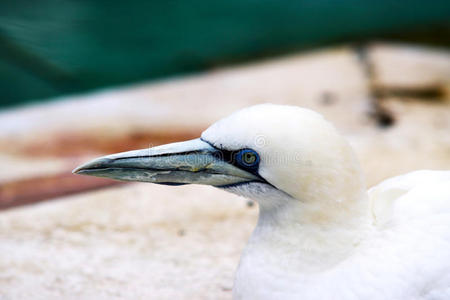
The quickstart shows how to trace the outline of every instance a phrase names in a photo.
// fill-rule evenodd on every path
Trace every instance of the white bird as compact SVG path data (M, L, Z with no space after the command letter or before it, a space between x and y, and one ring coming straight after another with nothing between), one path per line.
M101 157L75 169L75 173L111 178L120 180L143 181L174 185L192 183L212 185L257 201L260 209L258 222L242 255L235 277L233 299L450 299L450 171L418 171L387 180L367 191L359 164L348 142L318 113L299 107L264 104L243 109L217 122L203 132L199 139Z

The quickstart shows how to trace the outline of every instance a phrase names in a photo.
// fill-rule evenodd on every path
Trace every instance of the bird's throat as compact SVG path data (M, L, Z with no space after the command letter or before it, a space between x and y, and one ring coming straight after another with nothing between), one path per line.
M347 207L341 207L339 212L337 207L332 215L320 213L326 210L315 207L309 207L307 203L294 199L286 199L276 207L266 205L260 202L260 213L257 225L250 239L242 259L249 253L260 258L262 264L271 265L275 268L288 269L292 268L297 272L301 271L308 272L318 272L330 268L345 259L369 233L371 226L367 197L361 196L363 198Z

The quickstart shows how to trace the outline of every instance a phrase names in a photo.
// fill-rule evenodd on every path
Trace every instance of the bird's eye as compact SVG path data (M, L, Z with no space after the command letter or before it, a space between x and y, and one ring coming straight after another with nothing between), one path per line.
M253 167L257 166L259 162L259 158L258 154L254 151L250 149L245 149L241 150L237 153L236 158L237 162L243 166L248 167Z

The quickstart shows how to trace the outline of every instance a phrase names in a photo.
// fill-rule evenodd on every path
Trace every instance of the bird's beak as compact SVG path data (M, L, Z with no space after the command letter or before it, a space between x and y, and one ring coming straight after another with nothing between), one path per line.
M261 181L261 179L255 175L237 167L225 159L223 153L200 139L196 139L183 142L169 144L151 148L120 153L101 157L93 160L76 168L73 172L77 174L94 176L126 181L135 181L148 182L173 185L188 184L203 184L217 186L225 186L254 181Z

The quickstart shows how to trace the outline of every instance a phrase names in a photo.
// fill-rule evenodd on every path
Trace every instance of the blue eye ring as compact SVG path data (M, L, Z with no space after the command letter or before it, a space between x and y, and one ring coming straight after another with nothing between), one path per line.
M237 152L235 156L235 161L236 159L237 163L244 167L251 168L258 166L260 160L259 156L256 151L255 151L251 149L243 149L238 152Z

